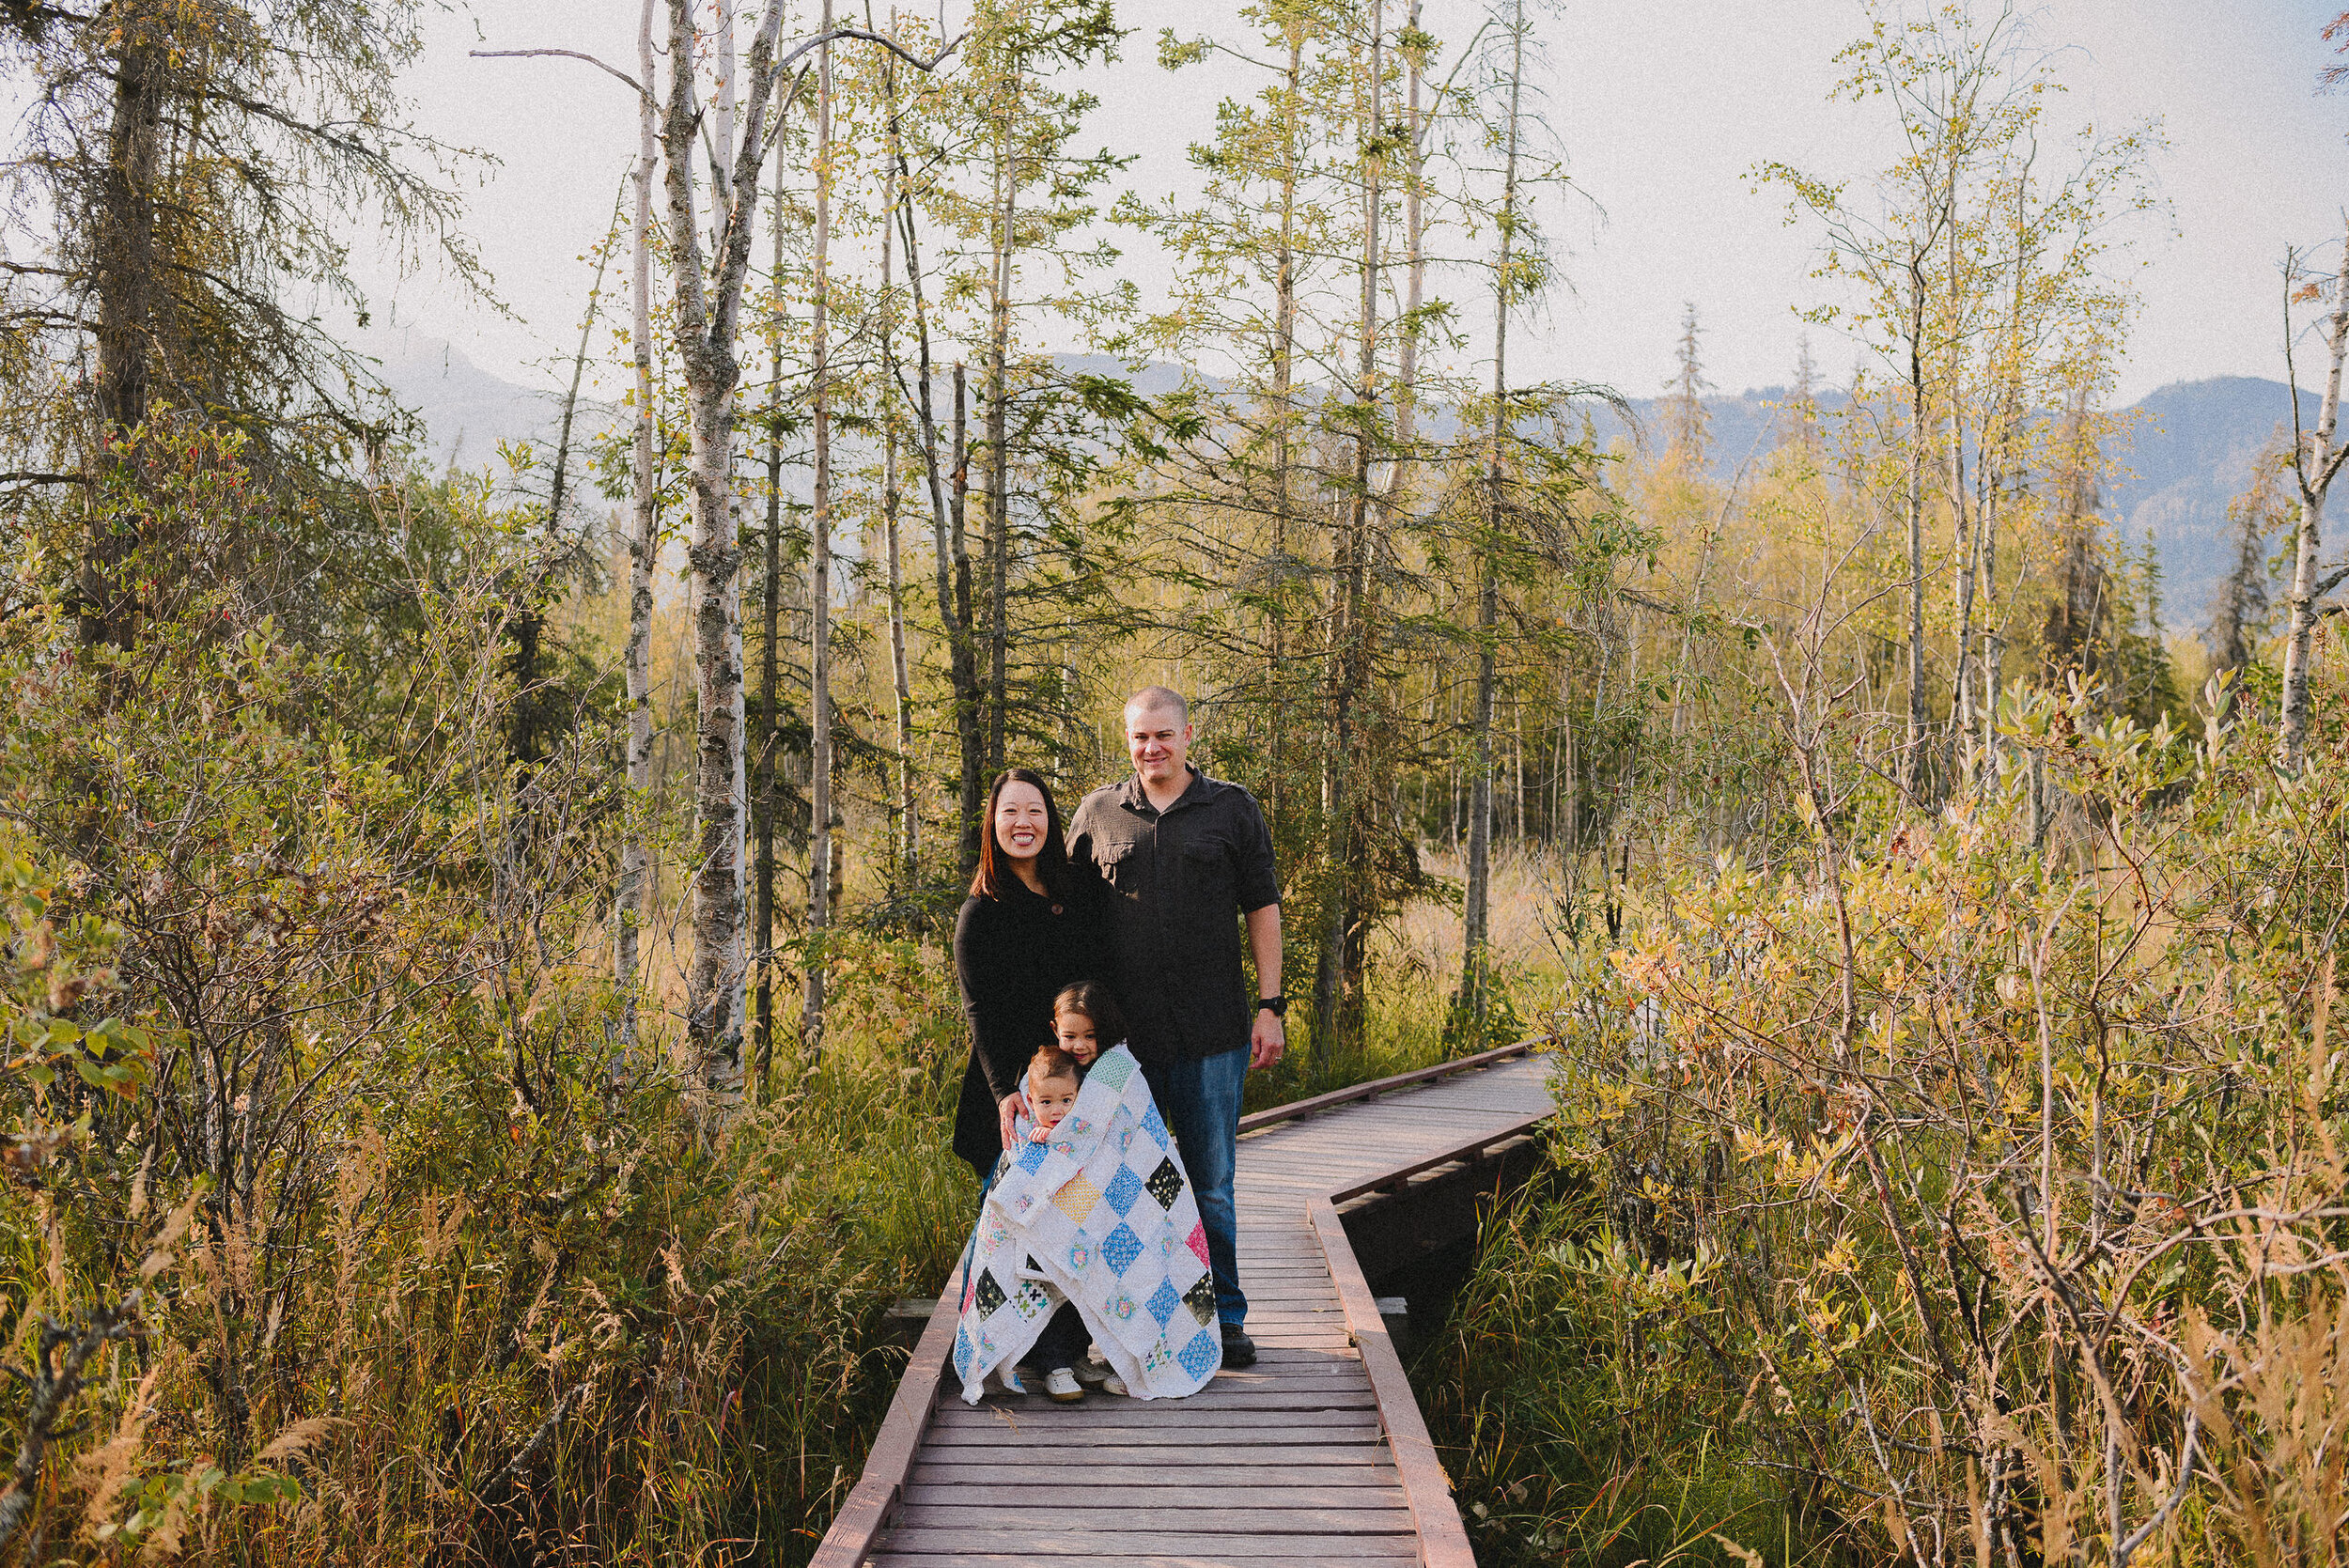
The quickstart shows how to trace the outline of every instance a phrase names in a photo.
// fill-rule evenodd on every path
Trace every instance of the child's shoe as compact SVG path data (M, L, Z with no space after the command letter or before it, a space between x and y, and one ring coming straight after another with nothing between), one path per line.
M1007 1362L997 1370L997 1376L1000 1387L1004 1393L1024 1395L1026 1391L1016 1366Z
M1129 1389L1118 1375L1112 1374L1104 1378L1101 1384L1102 1392L1118 1397L1131 1397Z
M1053 1368L1047 1374L1046 1391L1052 1400L1059 1403L1073 1403L1082 1399L1084 1391L1070 1368Z
M1113 1375L1112 1370L1104 1358L1096 1350L1072 1369L1076 1377L1080 1383L1091 1386L1105 1385Z

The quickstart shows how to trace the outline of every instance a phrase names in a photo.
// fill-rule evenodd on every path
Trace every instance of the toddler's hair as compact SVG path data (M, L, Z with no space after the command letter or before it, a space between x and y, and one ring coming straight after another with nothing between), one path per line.
M1127 1025L1120 1010L1108 986L1099 982L1088 980L1075 983L1063 988L1054 998L1053 1012L1055 1020L1065 1014L1080 1015L1093 1023L1097 1044L1105 1050L1127 1039Z
M1065 1079L1081 1082L1084 1075L1075 1057L1056 1045L1047 1045L1038 1048L1031 1059L1028 1069L1029 1079L1032 1087L1049 1079Z

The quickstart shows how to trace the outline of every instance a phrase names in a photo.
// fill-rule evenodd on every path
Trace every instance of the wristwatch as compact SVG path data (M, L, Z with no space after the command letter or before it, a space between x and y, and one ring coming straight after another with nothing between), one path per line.
M1258 1010L1270 1012L1277 1017L1284 1017L1287 1004L1285 996L1276 995L1271 997L1260 998L1257 1003Z

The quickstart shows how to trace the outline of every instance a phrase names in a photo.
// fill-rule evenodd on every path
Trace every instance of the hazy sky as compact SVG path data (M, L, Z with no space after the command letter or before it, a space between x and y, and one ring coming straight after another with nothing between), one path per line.
M1684 301L1701 313L1709 379L1727 391L1787 381L1802 330L1792 307L1820 302L1815 228L1787 222L1783 195L1751 184L1754 163L1777 158L1828 176L1864 176L1885 150L1883 105L1829 103L1836 51L1861 28L1857 0L1566 0L1545 14L1547 112L1586 201L1554 201L1548 215L1569 285L1529 336L1523 372L1607 382L1636 396L1657 391L1668 373ZM2170 145L2150 163L2167 214L2131 225L2126 267L2142 295L2119 387L2123 402L2167 381L2227 374L2280 376L2278 265L2283 247L2337 238L2349 187L2349 93L2318 96L2314 78L2329 56L2318 29L2349 0L2055 0L2026 12L2068 90L2052 116L2060 127L2159 121ZM574 61L472 60L468 48L568 47L632 67L637 0L482 0L435 24L432 48L409 80L422 129L499 161L469 195L472 231L509 315L469 306L441 278L367 272L393 320L452 342L489 371L538 384L552 357L568 354L589 277L580 253L603 230L636 139L627 89ZM1210 29L1237 8L1190 0L1121 0L1126 56L1089 83L1104 101L1087 138L1140 156L1126 179L1144 194L1186 187L1185 147L1208 133L1217 99L1247 85L1201 67L1170 75L1155 66L1157 31ZM1428 25L1440 39L1462 39L1473 28L1474 0L1428 0ZM1148 289L1165 270L1130 234L1125 271ZM1814 356L1831 378L1849 369L1852 349L1814 331Z

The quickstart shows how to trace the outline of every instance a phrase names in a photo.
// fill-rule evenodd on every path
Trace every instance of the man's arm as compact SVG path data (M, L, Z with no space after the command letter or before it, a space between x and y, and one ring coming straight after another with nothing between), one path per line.
M1275 902L1249 911L1245 917L1248 938L1257 975L1259 999L1281 994L1283 951L1282 944L1281 907ZM1283 1019L1266 1009L1256 1009L1251 1030L1252 1067L1262 1069L1278 1062L1286 1048Z

